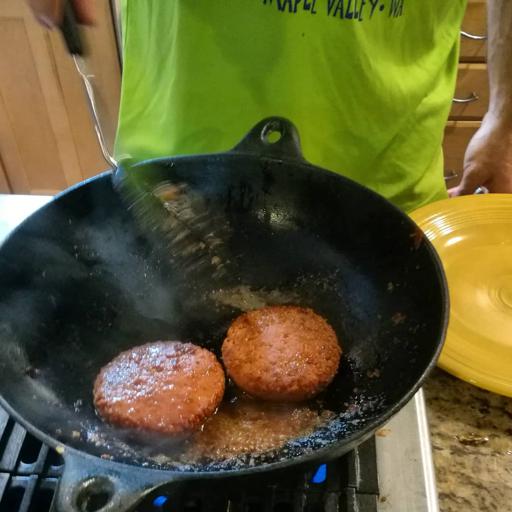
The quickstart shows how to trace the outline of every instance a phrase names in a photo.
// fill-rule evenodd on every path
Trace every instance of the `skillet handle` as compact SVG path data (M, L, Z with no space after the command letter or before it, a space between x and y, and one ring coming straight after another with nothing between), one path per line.
M52 512L83 512L89 510L101 510L101 512L128 512L151 491L163 484L173 482L174 473L149 469L145 470L101 459L70 450L63 455L65 462L63 472L52 503Z
M285 160L304 160L301 149L298 131L292 122L282 117L270 117L261 121L253 127L240 143L235 146L232 151L234 153L251 153L265 156L274 157Z

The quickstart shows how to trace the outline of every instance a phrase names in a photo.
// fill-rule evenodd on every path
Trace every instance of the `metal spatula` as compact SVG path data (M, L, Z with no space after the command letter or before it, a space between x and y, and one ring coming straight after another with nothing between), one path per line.
M174 265L178 265L185 273L207 270L212 277L223 275L225 268L223 262L221 237L217 232L218 223L213 219L202 198L183 183L173 183L162 176L160 172L150 173L146 167L143 181L132 158L125 156L119 163L111 154L106 143L97 106L97 98L92 81L94 75L89 72L84 56L86 48L72 3L68 0L64 4L63 18L60 27L65 43L83 83L97 138L103 155L107 163L112 167L114 185L121 195L128 209L133 212L136 220L148 238L168 255ZM148 175L153 177L148 181Z
M61 32L68 50L74 61L75 66L84 86L97 138L103 155L108 164L114 169L118 168L118 162L114 159L107 146L98 111L96 97L93 84L91 79L95 76L89 72L86 61L83 57L86 52L86 48L75 13L72 2L64 1L62 21L60 27Z

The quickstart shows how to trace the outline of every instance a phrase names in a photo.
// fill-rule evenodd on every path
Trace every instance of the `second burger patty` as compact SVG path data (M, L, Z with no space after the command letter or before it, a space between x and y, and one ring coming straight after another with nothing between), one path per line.
M242 314L233 321L222 346L222 356L227 373L240 388L256 398L277 401L299 401L311 398L327 387L337 372L341 354L341 349L334 331L327 321L310 309L294 306L269 306Z

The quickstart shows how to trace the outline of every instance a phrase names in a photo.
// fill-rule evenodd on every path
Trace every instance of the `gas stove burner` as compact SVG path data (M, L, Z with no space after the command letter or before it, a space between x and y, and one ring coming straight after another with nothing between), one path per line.
M375 440L372 438L344 457L318 466L299 469L295 468L244 477L235 477L212 481L196 481L161 487L152 493L136 507L135 512L321 512L377 512L378 495L377 464ZM56 452L43 444L12 419L4 410L0 408L0 512L50 512L53 498L63 466L63 460ZM91 511L97 510L92 506Z
M347 455L333 461L314 467L276 471L254 476L227 478L223 480L187 482L159 488L134 510L138 512L298 512L377 512L379 491L378 486L375 440L372 438Z
M432 465L430 444L423 395L420 391L376 436L341 458L312 467L294 468L241 477L233 477L220 480L192 481L163 486L151 493L135 508L134 512L398 512L439 512ZM51 512L53 499L63 467L63 460L57 453L30 434L0 407L0 512ZM91 502L85 512L94 512L102 506Z

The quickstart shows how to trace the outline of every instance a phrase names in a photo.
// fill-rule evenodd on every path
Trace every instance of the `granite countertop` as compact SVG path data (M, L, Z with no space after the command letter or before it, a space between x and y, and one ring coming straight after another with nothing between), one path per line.
M512 398L503 397L480 389L455 378L440 370L435 370L424 386L430 426L440 508L441 512L512 512Z

